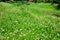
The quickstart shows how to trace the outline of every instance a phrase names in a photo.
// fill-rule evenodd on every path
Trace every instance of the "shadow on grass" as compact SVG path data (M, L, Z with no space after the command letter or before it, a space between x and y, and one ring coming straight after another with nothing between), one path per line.
M26 1L16 1L12 2L8 1L5 3L9 3L12 4L16 6L26 5L30 5L30 3Z

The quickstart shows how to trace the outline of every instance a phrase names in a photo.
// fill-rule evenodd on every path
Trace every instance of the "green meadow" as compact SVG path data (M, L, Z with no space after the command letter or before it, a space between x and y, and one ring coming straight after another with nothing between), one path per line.
M21 3L17 2L19 3L15 2L13 3L9 3L5 2L7 3L1 2L0 3L0 40L60 40L60 10L55 9L55 7L49 3L29 3L31 2L25 3L23 3L19 2Z

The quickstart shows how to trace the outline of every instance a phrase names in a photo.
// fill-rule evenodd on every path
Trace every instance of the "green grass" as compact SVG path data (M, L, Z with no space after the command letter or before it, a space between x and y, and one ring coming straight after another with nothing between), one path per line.
M0 2L0 40L60 40L60 17L59 17L53 14L56 14L60 16L60 10L56 10L50 3L24 3L26 4L18 3L6 3ZM31 5L28 5L29 4Z

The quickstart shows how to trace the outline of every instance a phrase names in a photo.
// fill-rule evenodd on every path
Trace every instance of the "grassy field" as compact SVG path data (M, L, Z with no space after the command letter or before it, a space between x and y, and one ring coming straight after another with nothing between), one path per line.
M56 8L52 7L54 6L49 3L24 3L26 4L18 3L14 2L16 3L6 3L0 2L0 40L60 40L60 10L54 9Z

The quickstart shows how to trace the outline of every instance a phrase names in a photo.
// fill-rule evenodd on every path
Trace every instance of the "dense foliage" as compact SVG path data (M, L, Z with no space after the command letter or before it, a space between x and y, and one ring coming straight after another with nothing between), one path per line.
M59 3L60 3L60 0L34 0L32 1L39 2L51 2L55 1ZM27 0L12 0L15 1L29 1ZM2 0L0 0L1 1L5 1L4 0ZM10 1L9 0L5 0L6 1Z
M60 0L33 0L33 2L37 3L41 3L42 2L47 3L47 2L52 4L58 9L60 9ZM1 1L5 2L8 1L12 2L15 1L31 1L29 0L0 0ZM57 4L57 5L56 6L56 4Z

